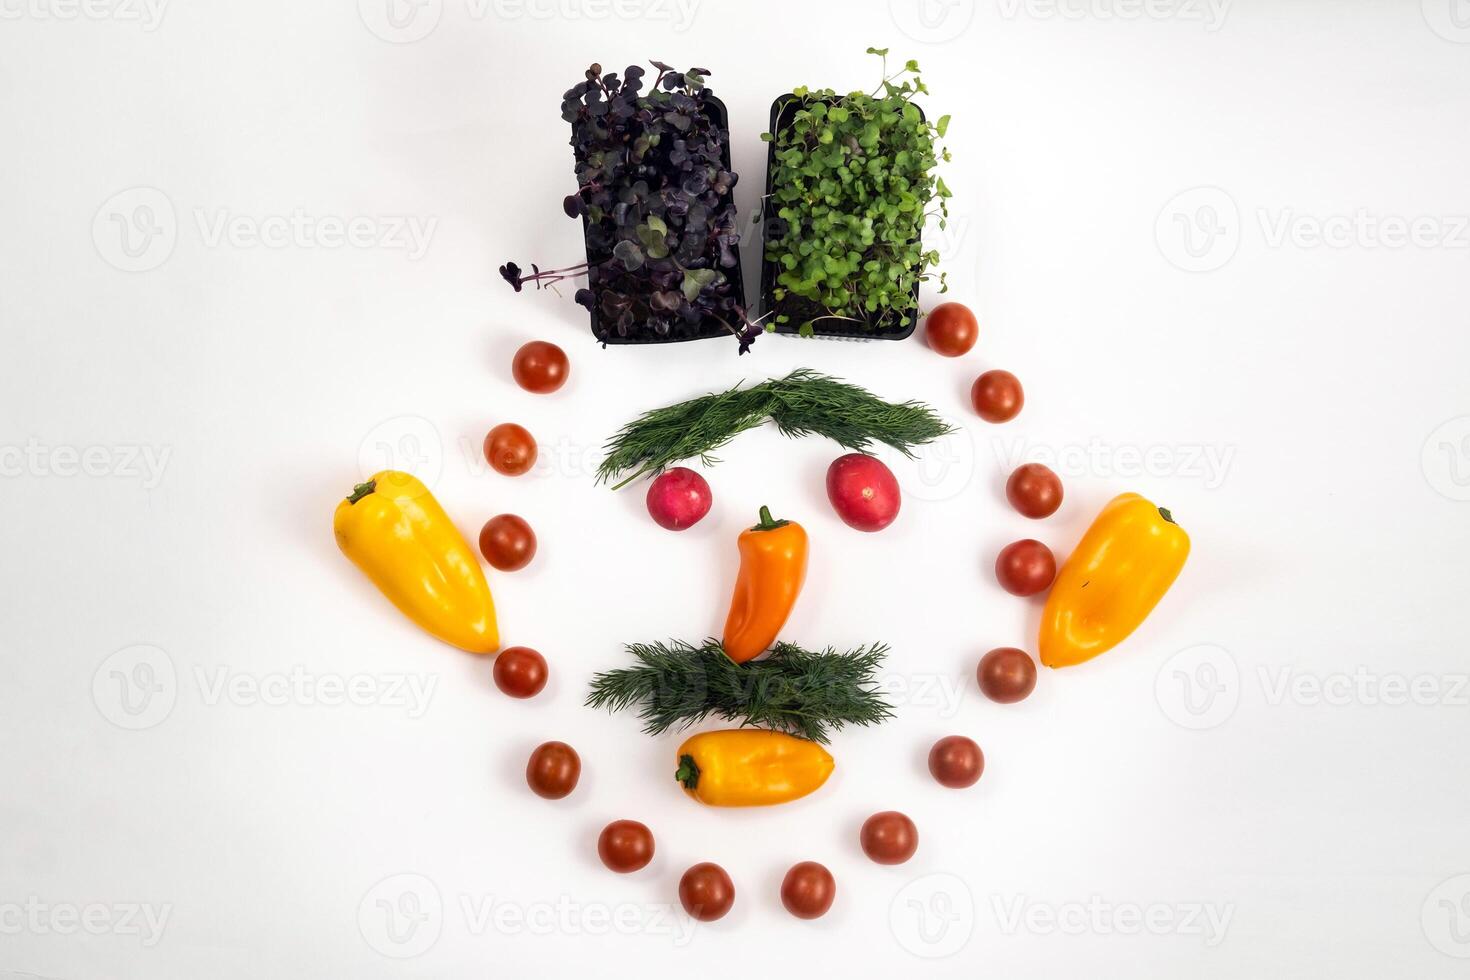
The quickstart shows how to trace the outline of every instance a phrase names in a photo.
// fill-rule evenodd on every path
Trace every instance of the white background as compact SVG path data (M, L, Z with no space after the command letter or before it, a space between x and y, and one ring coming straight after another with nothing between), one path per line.
M0 588L0 970L51 977L901 975L1028 977L1463 976L1470 950L1465 594L1470 525L1470 230L1470 13L1445 0L1332 3L968 0L825 3L625 0L626 6L431 0L420 8L343 3L0 0L0 330ZM494 273L500 262L574 263L581 231L559 211L572 174L559 96L594 58L611 71L646 57L705 67L729 107L742 215L758 201L769 101L795 84L872 87L871 43L922 62L931 115L950 112L955 224L939 242L953 289L983 324L978 348L954 362L911 342L856 344L765 338L743 359L727 341L601 350L569 292L514 295ZM813 798L755 813L701 809L669 779L677 737L647 739L634 720L581 707L589 674L623 662L620 643L718 632L735 572L734 538L763 502L809 527L811 575L786 637L813 646L888 641L897 721L836 739L837 775ZM834 519L821 480L836 447L759 432L739 438L710 472L714 512L682 536L651 524L639 488L615 494L590 482L602 440L637 411L806 364L898 399L924 397L965 430L917 465L896 461L905 507L891 530L863 536ZM528 571L492 575L505 641L542 650L554 679L539 699L512 703L490 685L490 663L442 646L404 622L333 547L331 511L356 480L388 462L419 469L467 534L501 511L526 516L542 547ZM1065 555L1101 504L1126 489L1171 507L1195 545L1183 577L1142 630L1100 661L1044 676L1028 702L999 707L976 693L972 670L989 647L1033 644L1039 604L1005 596L988 570L1000 545L1034 535ZM682 869L704 859L729 869L739 897L726 920L696 929L669 907ZM1003 476L1023 457L1052 461L1067 483L1060 514L1033 524L1004 505ZM521 774L531 747L553 737L573 743L586 765L576 795L553 804L530 795ZM571 383L550 398L521 393L508 377L511 352L532 337L557 341L572 357ZM825 920L797 922L776 897L783 870L802 858L829 865L840 893ZM870 864L856 846L864 816L902 808L920 827L920 852L900 868ZM649 823L659 852L647 871L615 877L596 862L596 831L619 816ZM924 771L928 745L956 732L985 747L986 776L968 792L940 789ZM546 463L520 480L487 471L478 441L500 420L528 425ZM988 427L967 409L969 381L992 366L1021 376L1028 404L1015 423ZM366 244L329 247L330 230L263 245L247 235L291 218L365 221ZM382 904L420 900L419 930L388 934ZM292 679L361 686L363 704L332 704ZM406 217L428 233L418 250L391 232Z

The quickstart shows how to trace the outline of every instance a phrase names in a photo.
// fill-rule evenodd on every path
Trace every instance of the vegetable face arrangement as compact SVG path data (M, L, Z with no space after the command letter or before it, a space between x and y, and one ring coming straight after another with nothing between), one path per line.
M761 136L770 143L763 282L764 313L775 311L775 328L809 335L823 333L908 336L917 321L919 284L930 278L929 268L938 262L938 252L921 246L922 226L932 213L945 228L950 191L933 170L948 151L935 151L935 140L946 135L948 115L930 124L912 98L927 91L914 60L892 75L887 74L886 49L867 49L883 59L882 81L874 92L840 95L831 89L812 91L802 86L774 105L772 131Z
M812 651L780 638L804 585L809 551L822 535L749 500L739 510L760 515L735 541L741 563L720 639L626 645L632 663L593 675L585 705L614 712L634 711L651 737L719 720L739 727L692 733L650 779L673 780L684 797L709 807L771 806L803 799L824 788L837 763L827 747L846 726L877 726L894 716L877 683L889 647ZM658 73L646 91L642 69L604 75L596 64L564 98L563 117L572 124L579 187L563 206L585 222L587 264L526 275L512 262L500 271L514 287L549 285L584 271L590 282L576 297L592 310L594 335L605 343L677 340L734 332L743 353L757 331L742 307L724 108L704 89L704 69L680 73L654 61ZM917 319L917 289L936 257L919 245L920 230L935 201L943 218L948 191L932 170L949 117L929 125L911 99L926 90L912 61L870 94L806 90L779 101L774 120L766 255L780 330L902 337ZM857 386L802 367L789 374L647 411L612 436L595 480L619 488L647 476L646 508L659 528L682 532L711 514L715 495L703 475L677 462L715 463L714 454L738 434L771 421L785 437L824 436L846 451L829 465L824 487L834 514L852 531L882 533L902 515L900 480L868 451L880 443L905 455L955 429L923 401L888 402ZM1058 572L1050 546L1030 536L1006 545L992 561L994 584L1017 597L1046 597L1037 644L1043 665L1079 665L1124 641L1175 582L1189 553L1189 539L1169 512L1129 492L1107 504ZM423 484L409 474L386 470L361 483L335 509L337 545L404 614L431 635L468 651L491 654L500 646L494 604L476 555ZM974 669L978 688L997 706L1025 701L1038 683L1036 662L1025 649L1007 646L989 650ZM570 744L547 740L530 755L524 773L530 792L554 802L578 791L583 759ZM558 345L535 340L518 349L509 370L522 399L563 391L571 363ZM1005 497L1019 519L1045 521L1064 505L1062 481L1047 467L1028 462L1005 479ZM905 813L887 809L868 816L858 838L862 850L875 864L900 865L917 853L920 829ZM718 921L734 907L736 884L720 865L699 861L682 874L677 893L689 916ZM536 534L517 514L499 514L485 522L478 541L486 562L512 574L536 560ZM654 832L637 819L607 823L595 842L599 861L613 873L636 874L654 859ZM985 753L972 738L952 733L928 749L928 771L937 785L960 792L977 784L986 769ZM825 865L808 859L788 868L779 900L797 918L819 918L833 906L837 881ZM501 651L492 669L493 684L508 698L533 699L548 687L548 658L528 646ZM518 479L531 474L538 455L535 437L517 423L500 421L483 440L484 455L496 475ZM1019 378L993 366L974 378L969 404L986 423L1010 424L1026 404ZM962 303L944 303L925 324L929 350L947 359L967 356L979 337L978 320ZM950 377L933 390L954 390Z

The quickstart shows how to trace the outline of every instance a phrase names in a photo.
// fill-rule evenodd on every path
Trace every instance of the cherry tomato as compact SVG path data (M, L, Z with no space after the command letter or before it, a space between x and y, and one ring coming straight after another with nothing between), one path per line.
M1060 480L1052 470L1039 463L1027 463L1017 468L1006 481L1006 497L1016 511L1029 518L1038 519L1050 516L1060 507L1063 497L1063 488Z
M492 673L494 682L501 691L511 697L523 699L533 697L545 688L548 676L548 668L545 658L538 652L530 648L518 646L508 648L499 653L493 665Z
M1056 573L1056 563L1051 550L1044 544L1033 539L1024 539L1010 544L1003 548L996 559L995 572L998 582L1008 592L1017 596L1032 596L1044 591L1051 585Z
M681 903L688 914L696 920L713 921L722 918L733 906L735 895L733 882L723 868L713 863L703 862L690 867L681 878L678 891Z
M964 736L955 735L942 738L933 745L928 756L928 768L934 779L947 788L965 788L971 786L979 780L984 770L984 758L982 750L974 741Z
M528 784L537 795L547 799L561 799L570 794L575 788L579 780L581 768L580 758L572 747L563 742L551 741L538 746L529 758L526 775Z
M533 559L537 549L537 540L533 530L527 522L517 515L503 514L492 518L483 526L479 536L479 546L482 554L491 565L500 571L514 571L525 567Z
M819 863L811 861L803 861L791 867L783 878L780 893L783 906L794 916L804 919L818 919L829 910L835 898L836 885L834 877L826 867Z
M878 864L901 864L913 856L918 847L918 835L917 828L909 817L897 811L883 811L872 815L863 823L860 834L860 843L865 855Z
M616 873L629 873L642 869L652 860L655 847L653 835L647 826L638 821L623 819L608 824L598 837L598 854L605 866Z
M1022 650L1010 646L990 650L980 661L977 668L977 681L982 691L990 700L1000 703L1013 703L1024 699L1033 691L1037 678L1036 666L1031 657Z
M993 370L981 374L973 384L971 394L974 410L985 420L994 423L1001 423L1013 419L1023 409L1024 395L1019 379L1008 371Z
M563 350L555 344L542 341L532 341L520 347L514 356L512 365L513 377L518 385L529 392L541 394L554 392L564 385L569 375L569 361Z
M531 469L537 458L537 445L530 433L522 426L512 423L503 423L491 429L484 441L484 453L488 463L499 473L509 476L522 475Z
M978 336L978 326L976 318L969 308L957 302L946 302L934 308L925 320L926 338L931 349L946 357L962 356L974 347Z

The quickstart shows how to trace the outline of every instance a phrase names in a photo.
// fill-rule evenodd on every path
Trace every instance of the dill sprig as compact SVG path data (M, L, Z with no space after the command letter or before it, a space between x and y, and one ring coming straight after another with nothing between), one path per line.
M853 451L865 451L874 443L884 443L912 458L913 448L955 431L922 401L895 403L882 400L861 387L804 368L747 388L736 387L645 413L628 424L607 442L605 457L597 472L597 482L608 482L632 470L632 474L615 485L615 490L645 475L654 474L679 461L698 457L706 466L718 461L712 454L738 434L770 420L788 437L822 435Z
M646 733L656 736L672 728L688 728L711 716L750 726L779 730L820 743L827 743L831 732L848 724L873 725L892 717L892 710L876 690L873 676L889 650L879 643L842 654L831 648L815 653L792 644L779 643L762 659L741 664L731 661L717 640L711 638L698 646L679 641L625 646L637 665L595 674L586 705L616 712L636 706Z

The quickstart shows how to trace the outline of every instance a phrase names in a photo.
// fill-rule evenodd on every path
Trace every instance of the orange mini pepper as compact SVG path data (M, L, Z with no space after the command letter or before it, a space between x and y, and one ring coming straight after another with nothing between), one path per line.
M1049 667L1063 667L1081 663L1109 650L1127 638L1144 620L1174 582L1184 565L1190 550L1190 539L1169 512L1135 493L1124 493L1114 498L1101 511L1057 575L1044 607L1039 635L1040 662Z
M741 565L725 627L722 644L727 655L738 664L757 657L771 646L788 618L803 585L807 567L808 539L805 530L796 522L772 519L768 506L760 509L760 523L742 532L738 540Z

